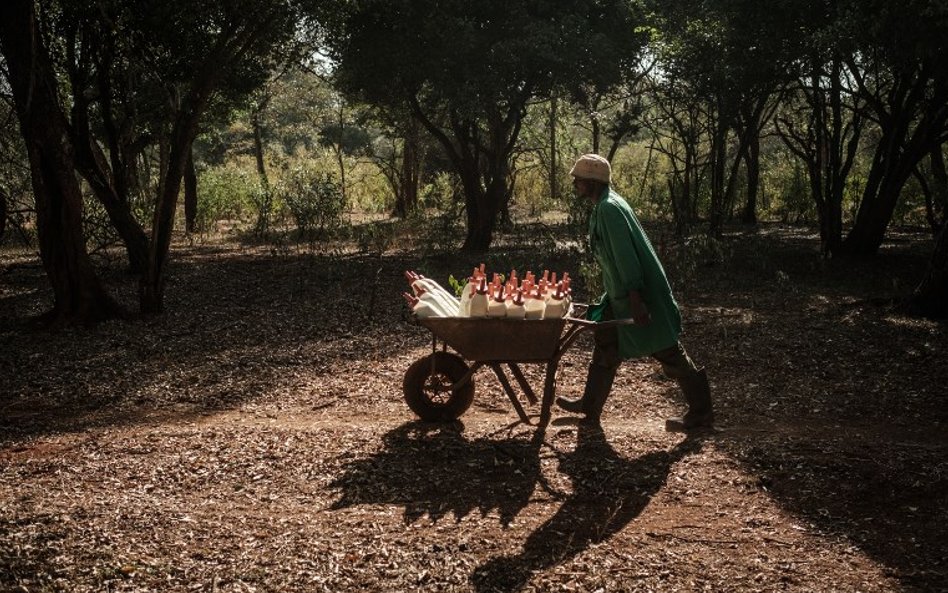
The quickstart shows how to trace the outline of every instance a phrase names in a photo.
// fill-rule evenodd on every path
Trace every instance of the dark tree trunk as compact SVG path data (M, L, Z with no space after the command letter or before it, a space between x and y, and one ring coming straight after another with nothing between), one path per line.
M129 271L134 274L142 274L147 264L148 250L148 238L139 222L135 218L129 205L127 191L123 191L112 181L113 176L104 162L104 157L89 134L83 132L81 126L75 124L76 119L74 110L74 137L77 149L76 160L77 169L83 176L106 211L110 221L122 240L125 247L129 263ZM112 172L116 175L122 175L126 173L120 169Z
M0 191L0 244L2 244L4 237L6 228L8 212L8 203L6 194Z
M557 146L556 139L557 117L557 97L551 97L549 124L549 136L550 146L549 177L550 197L557 203L559 196L559 190L557 181L559 175L557 159Z
M711 195L708 234L714 237L719 237L722 233L725 214L726 188L725 178L726 164L728 127L719 113L712 136L711 149L712 158L711 167Z
M198 200L197 189L197 177L194 162L193 147L188 154L184 176L184 204L186 232L191 233L195 232L197 213Z
M757 217L760 171L760 146L759 135L755 133L748 139L748 148L744 158L745 162L747 178L746 199L741 219L744 224L756 224L758 221Z
M481 177L476 163L466 163L465 170L461 174L461 179L465 194L467 225L467 233L461 250L476 252L483 252L488 250L492 241L493 233L504 197L502 187L497 184L492 184L485 189L481 188Z
M937 236L939 230L948 220L948 174L941 146L934 146L930 153L930 159L932 179L930 194L927 205L927 216L934 235Z
M904 157L894 157L899 159L899 163L886 164L877 160L872 167L880 169L875 177L871 173L853 226L843 243L843 249L852 254L859 255L875 255L882 244L903 188L911 173L911 169L903 170L908 163Z
M938 236L934 250L927 273L906 304L906 310L911 313L933 319L943 319L948 318L948 224L944 224Z
M812 198L816 205L819 222L822 255L827 258L837 255L842 251L842 205L847 177L854 162L860 139L863 120L856 105L849 107L852 114L848 120L844 116L842 77L842 61L836 57L829 62L829 72L825 70L822 57L811 60L810 84L802 84L800 89L808 103L809 121L805 130L797 130L792 121L783 122L787 129L780 129L780 135L785 144L806 165Z
M176 107L168 136L160 141L162 164L150 238L148 266L139 283L139 303L142 314L157 314L163 311L165 280L165 269L172 237L177 202L200 119L205 111L210 96L227 66L240 57L266 29L269 24L265 21L260 21L245 29L220 36L214 46L209 49L203 61L193 72L188 89L180 99L174 101Z
M121 310L102 288L87 253L81 219L82 199L75 173L75 164L71 146L67 144L68 128L57 94L57 85L46 48L41 45L42 36L32 0L8 0L0 4L0 43L8 70L8 78L30 163L33 189L35 197L40 252L44 267L53 289L54 307L44 318L53 323L77 322L88 323L119 315Z
M403 139L403 147L400 165L392 167L392 184L396 199L393 214L397 217L404 218L417 207L418 193L420 181L421 161L421 154L418 124L414 117L409 116Z
M259 117L259 109L255 109L251 115L251 123L253 131L254 152L256 167L262 185L265 189L269 187L268 177L266 170L263 150L262 133Z
M421 173L421 150L419 132L416 121L412 118L409 125L409 132L406 138L403 159L403 176L402 191L404 198L405 211L406 215L414 211L417 207Z
M163 168L160 189L156 202L153 223L153 228L149 251L148 267L139 284L140 311L144 314L155 314L163 312L163 300L165 284L165 267L172 236L176 207L192 144L197 132L198 120L206 103L207 94L199 92L189 98L179 111L169 137L167 156L167 166Z

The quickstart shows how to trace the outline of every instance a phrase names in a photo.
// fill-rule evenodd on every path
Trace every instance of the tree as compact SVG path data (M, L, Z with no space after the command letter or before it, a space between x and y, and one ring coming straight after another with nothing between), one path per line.
M816 203L820 229L821 251L824 257L832 257L841 253L843 226L843 201L847 180L855 160L865 121L861 114L860 101L852 92L852 78L844 65L840 46L828 47L829 57L825 59L818 48L813 52L809 61L808 75L801 78L786 100L776 121L778 133L789 150L803 162L808 173L811 197ZM834 35L834 44L840 39Z
M705 130L700 102L694 97L689 86L683 80L651 75L647 86L651 108L650 115L642 120L652 136L650 150L666 156L671 167L671 173L667 181L676 232L681 237L689 225L697 220L698 203L706 176L706 156L704 152Z
M59 69L65 73L70 83L64 88L70 95L71 107L66 115L69 121L70 140L74 150L76 167L103 206L126 249L131 273L142 274L146 268L148 256L148 238L141 224L132 213L131 196L137 189L138 178L137 163L142 152L152 140L153 122L147 120L154 111L153 97L158 89L136 86L136 66L122 41L123 32L117 28L119 5L109 2L92 3L88 0L63 0L45 14L46 27L55 45L61 47ZM138 98L143 95L149 97L145 106Z
M877 0L869 3L859 2L850 8L851 27L860 42L859 50L847 62L856 80L858 92L865 102L865 115L878 127L879 135L855 221L842 247L851 254L873 255L881 244L903 188L921 160L948 141L948 51L944 41L948 26L948 5L939 0L915 0L897 5Z
M92 322L118 315L121 311L117 304L103 289L88 256L81 222L82 198L75 174L75 161L70 145L63 139L68 137L68 128L59 99L56 77L47 48L42 44L43 37L33 0L10 0L0 4L0 45L6 65L7 75L30 164L32 183L35 200L41 260L53 289L54 306L44 317L52 323Z
M498 214L512 191L509 181L511 159L527 105L532 98L549 97L553 88L596 83L605 88L617 84L634 68L648 32L636 28L642 23L636 4L620 0L577 0L567 3L486 1L476 2L421 0L370 0L351 4L328 31L329 47L337 65L336 74L340 88L361 102L410 110L427 131L438 140L459 177L465 197L467 232L463 249L484 251L490 246Z
M709 232L716 235L732 209L740 165L744 162L756 168L753 152L763 128L775 111L781 90L794 76L795 49L800 42L800 6L793 2L763 3L747 0L717 0L713 2L698 1L673 4L655 3L660 36L656 47L659 57L660 78L678 89L677 96L694 103L686 112L702 111L708 144L710 196Z
M239 0L208 4L180 0L157 3L140 0L123 0L122 5L122 25L132 44L129 51L140 57L144 73L163 89L165 104L159 134L163 146L158 191L155 198L146 272L141 277L139 289L140 310L144 313L159 313L163 307L165 271L179 193L200 121L216 100L225 101L236 96L243 96L262 83L271 66L274 53L295 31L298 7L291 2L278 0L263 2Z

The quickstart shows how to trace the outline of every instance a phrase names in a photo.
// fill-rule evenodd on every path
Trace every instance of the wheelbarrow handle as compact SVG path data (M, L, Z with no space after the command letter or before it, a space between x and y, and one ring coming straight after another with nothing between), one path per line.
M581 327L583 329L603 328L623 326L635 325L634 319L630 318L617 319L599 322L587 320L585 316L590 305L583 303L574 303L573 308L581 308L579 312L579 316L574 316L570 315L565 317L568 322Z
M569 317L564 318L571 323L580 326L585 329L617 327L618 326L623 326L636 325L634 319L630 318L619 319L597 322L579 318Z

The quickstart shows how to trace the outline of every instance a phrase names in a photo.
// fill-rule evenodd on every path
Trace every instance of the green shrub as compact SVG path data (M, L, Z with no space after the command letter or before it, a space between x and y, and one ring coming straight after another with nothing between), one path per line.
M342 193L330 174L322 172L312 167L301 165L290 170L284 177L279 192L281 198L293 217L300 235L312 239L325 236L343 227L343 216L345 205Z
M355 229L356 242L361 252L380 256L390 249L395 241L396 237L396 229L394 223L383 221L376 221L364 224Z
M242 220L250 213L256 211L252 195L261 191L258 177L253 172L229 167L221 167L206 170L199 176L197 210L195 222L196 230L203 233L212 229L216 223L225 220Z
M271 228L277 209L276 207L277 197L272 187L259 184L247 195L256 213L256 220L254 226L254 234L260 237L267 235Z

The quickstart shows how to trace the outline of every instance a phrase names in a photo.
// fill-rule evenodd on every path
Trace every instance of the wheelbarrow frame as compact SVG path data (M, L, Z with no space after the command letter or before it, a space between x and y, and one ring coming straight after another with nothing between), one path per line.
M493 371L522 422L532 424L502 365L506 366L532 406L540 400L541 410L537 425L542 428L548 425L556 389L556 375L560 360L583 331L609 327L634 324L633 319L624 319L596 322L572 315L578 310L585 316L586 305L574 304L574 309L564 318L535 320L498 318L416 318L416 322L429 330L432 335L432 352L436 353L440 349L445 352L449 346L463 359L471 361L468 371L449 388L452 394L466 385L477 370L486 366ZM527 380L519 365L525 363L545 364L545 375L541 401ZM432 366L435 359L432 355Z

